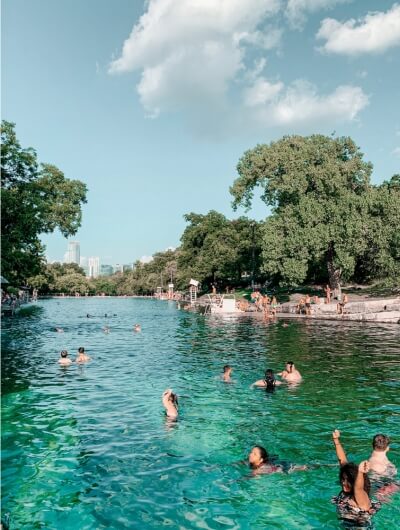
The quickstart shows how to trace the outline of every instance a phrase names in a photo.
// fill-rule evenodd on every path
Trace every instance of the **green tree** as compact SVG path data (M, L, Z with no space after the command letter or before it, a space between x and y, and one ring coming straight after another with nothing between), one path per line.
M181 238L182 243L179 253L178 264L180 277L185 276L185 286L192 277L209 286L213 283L218 282L225 284L236 284L240 281L243 272L251 272L254 266L257 273L260 252L259 231L259 224L243 217L233 221L228 220L225 216L215 211L211 211L205 215L192 213L185 215L185 220L189 223Z
M43 266L44 248L39 239L40 234L50 233L57 229L66 237L75 234L81 223L81 205L86 202L86 185L80 181L66 179L59 169L49 164L38 164L36 152L31 148L26 149L22 148L15 134L15 124L3 120L1 128L1 149L2 221L2 273L12 282L23 282L28 277L40 271Z
M307 137L289 136L268 145L260 145L244 154L237 166L239 175L231 188L234 208L241 205L249 208L256 187L261 187L263 200L272 210L272 214L266 221L263 228L262 254L263 270L280 284L293 286L303 283L313 270L324 270L332 287L337 287L340 281L352 278L360 260L371 258L370 245L376 234L377 211L385 210L390 226L385 234L380 230L382 241L375 241L375 262L381 261L381 271L385 254L382 249L391 247L391 255L396 256L396 241L392 229L396 214L392 218L389 206L385 202L389 190L380 190L370 184L372 165L363 160L363 155L353 141L348 137L335 138L317 135ZM392 183L391 202L395 201L398 191L394 191Z

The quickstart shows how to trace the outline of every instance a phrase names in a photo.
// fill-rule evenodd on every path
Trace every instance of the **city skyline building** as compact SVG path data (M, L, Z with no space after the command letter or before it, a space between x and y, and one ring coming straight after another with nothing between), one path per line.
M91 278L95 278L99 276L100 274L100 258L98 257L89 257L88 260L88 276Z
M100 275L103 276L110 276L114 273L114 269L113 266L105 264L101 264L100 267Z
M68 241L68 246L67 251L64 255L64 263L75 263L79 265L80 263L80 243L77 241Z

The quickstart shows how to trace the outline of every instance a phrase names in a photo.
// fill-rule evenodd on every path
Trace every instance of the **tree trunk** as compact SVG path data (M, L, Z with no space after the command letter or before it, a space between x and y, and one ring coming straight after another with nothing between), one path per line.
M341 269L334 265L334 247L333 242L331 242L328 249L327 254L327 268L329 280L329 284L332 290L335 289L340 289Z

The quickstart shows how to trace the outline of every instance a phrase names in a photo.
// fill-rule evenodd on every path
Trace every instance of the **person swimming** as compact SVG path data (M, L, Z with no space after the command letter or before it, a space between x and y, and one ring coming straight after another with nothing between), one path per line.
M141 325L137 323L137 324L134 325L133 330L133 331L138 332L142 331L141 330Z
M230 383L231 382L232 382L231 376L233 369L230 365L225 365L223 368L223 372L221 376L222 381Z
M59 327L57 327L56 326L55 331L59 333L63 333L64 331L64 329Z
M104 333L108 334L110 332L110 328L108 326L104 326L103 329Z
M162 396L162 402L165 408L167 417L175 420L178 416L178 396L174 393L173 393L172 389L166 389Z
M73 363L72 362L70 358L68 358L68 351L66 350L62 350L60 353L60 358L58 361L58 363L62 366L68 366Z
M280 385L283 383L280 381L276 380L272 370L271 369L267 369L265 373L265 375L264 379L260 380L258 380L251 385L251 386L266 388L266 390L270 391L274 390L276 385Z
M296 383L294 382L299 382L303 379L300 373L295 367L294 363L292 361L288 361L286 364L285 370L280 373L276 374L279 376L287 382Z
M78 355L76 359L76 362L79 363L85 363L91 360L91 356L90 358L85 352L85 350L83 347L79 347L78 350Z
M266 474L277 473L283 473L284 469L282 465L273 463L267 451L264 447L256 445L252 448L248 456L248 462L249 466L252 470L252 475Z

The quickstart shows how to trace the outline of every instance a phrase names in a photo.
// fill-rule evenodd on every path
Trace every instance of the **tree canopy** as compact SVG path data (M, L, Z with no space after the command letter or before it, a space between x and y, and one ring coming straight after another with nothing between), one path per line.
M55 165L38 163L36 152L31 148L22 148L16 136L14 124L3 120L1 128L1 149L2 221L2 274L12 282L24 282L28 276L39 272L43 263L44 249L39 238L41 234L50 233L57 229L66 237L76 234L81 222L81 205L86 202L87 187L82 181L66 179L64 175Z
M313 135L308 137L288 136L268 145L259 145L245 153L239 162L237 168L239 175L231 188L234 208L240 205L250 208L256 186L261 188L263 201L272 208L272 215L266 219L262 229L262 270L281 285L295 286L301 284L315 274L319 278L329 278L331 286L336 287L340 281L352 278L357 270L365 275L383 274L389 269L394 272L398 267L399 239L397 233L400 206L398 176L380 186L373 186L370 181L372 165L363 160L363 155L351 138L346 137L336 138L319 135Z

